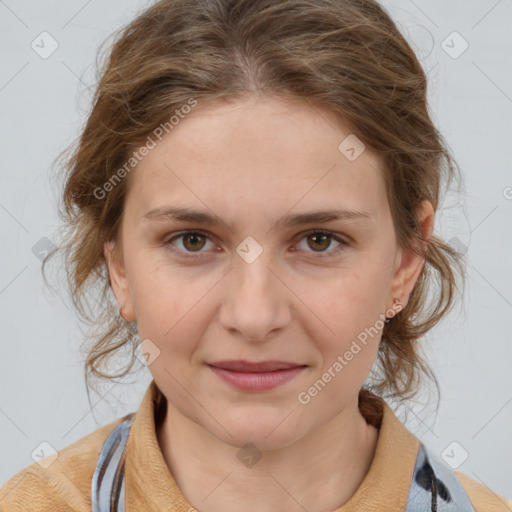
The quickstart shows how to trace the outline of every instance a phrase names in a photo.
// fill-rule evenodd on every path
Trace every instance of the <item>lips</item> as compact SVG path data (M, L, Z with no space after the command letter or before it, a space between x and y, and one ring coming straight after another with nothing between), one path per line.
M269 391L284 385L302 373L307 366L289 362L279 361L270 361L252 362L240 360L232 361L218 361L208 365L214 374L232 387L245 392L258 392Z
M237 372L255 373L272 372L306 366L295 363L272 360L257 362L253 362L242 360L231 360L229 361L218 361L210 364L210 366L230 371Z

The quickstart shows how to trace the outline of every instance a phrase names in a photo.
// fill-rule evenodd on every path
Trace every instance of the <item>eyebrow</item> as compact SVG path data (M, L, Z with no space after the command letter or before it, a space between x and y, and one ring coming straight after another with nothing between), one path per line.
M343 210L333 210L313 211L283 216L277 223L277 226L293 227L301 225L317 223L326 223L335 220L351 220L355 221L372 219L371 214L363 211ZM183 207L163 207L154 209L144 214L143 219L149 221L159 221L174 220L188 222L208 226L216 226L224 223L217 217L205 211L201 211Z

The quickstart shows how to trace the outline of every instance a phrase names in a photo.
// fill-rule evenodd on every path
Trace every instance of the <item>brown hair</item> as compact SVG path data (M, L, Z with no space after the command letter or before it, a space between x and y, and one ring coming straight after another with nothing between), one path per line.
M87 389L89 375L109 379L127 375L135 362L134 352L127 367L117 374L101 371L114 353L137 339L135 326L124 321L109 293L110 284L102 247L107 240L117 241L125 197L130 178L121 179L100 199L97 193L148 139L157 127L168 122L170 117L193 98L198 102L233 101L252 95L297 97L328 108L351 126L354 134L383 158L387 192L399 246L413 249L425 258L425 265L405 309L385 324L378 355L378 368L371 387L376 394L404 401L418 394L421 374L433 380L440 395L437 380L423 357L418 341L452 309L459 276L465 279L461 256L448 244L434 235L423 241L415 212L422 199L430 199L437 211L443 186L448 187L455 177L462 178L449 149L429 116L427 101L427 79L419 60L386 11L375 0L160 0L117 33L102 67L90 114L77 144L62 155L65 183L61 215L65 223L62 247L71 297L81 317L98 329L87 343L85 374ZM361 389L360 399L371 398L370 387ZM430 290L437 284L437 294L430 296Z

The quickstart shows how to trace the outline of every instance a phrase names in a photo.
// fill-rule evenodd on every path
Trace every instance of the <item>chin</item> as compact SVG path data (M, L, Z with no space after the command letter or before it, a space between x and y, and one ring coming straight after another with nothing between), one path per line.
M261 450L273 450L281 448L293 443L301 437L297 426L289 413L281 409L266 413L254 409L251 413L244 408L239 408L234 415L226 415L218 422L224 426L226 430L216 428L217 437L227 444L238 448L242 448L249 443L251 443Z

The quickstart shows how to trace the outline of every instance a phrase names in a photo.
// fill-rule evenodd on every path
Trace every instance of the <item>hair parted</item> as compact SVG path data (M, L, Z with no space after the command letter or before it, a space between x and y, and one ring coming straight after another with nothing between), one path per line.
M429 198L437 210L444 191L461 174L442 135L438 132L429 115L426 75L417 57L384 8L373 0L160 0L116 33L102 65L90 112L78 140L61 155L64 184L60 214L65 224L61 245L43 261L43 275L48 259L62 251L70 295L80 317L97 330L86 340L85 378L113 379L129 373L135 361L134 353L127 367L115 375L103 370L116 351L137 339L136 327L119 316L116 301L109 297L110 282L103 253L104 242L112 240L120 247L119 227L131 175L126 165L161 125L169 127L169 119L189 105L257 97L290 97L328 108L353 130L357 137L382 157L387 194L399 246L413 249L425 258L425 264L406 307L385 325L378 354L378 368L370 388L377 394L402 401L417 395L423 375L438 384L417 342L452 309L460 279L463 286L465 271L461 254L434 234L424 241L420 234L416 210L421 201ZM368 387L360 391L360 400L371 395Z

